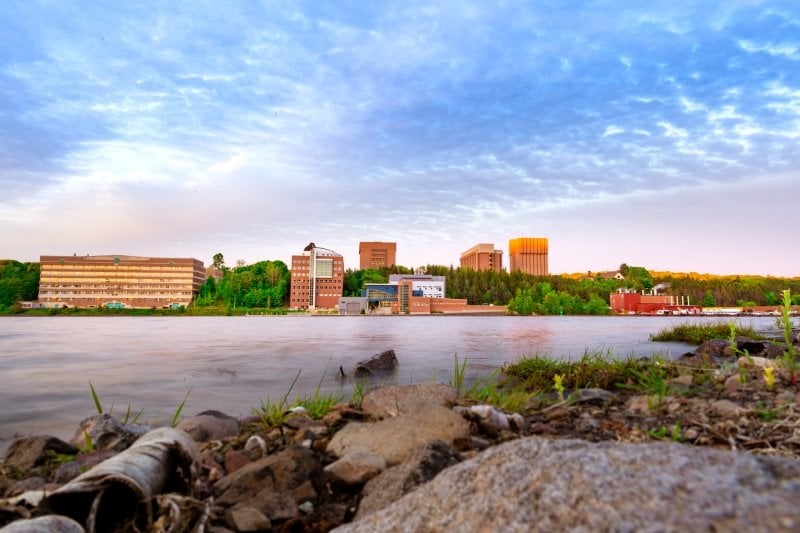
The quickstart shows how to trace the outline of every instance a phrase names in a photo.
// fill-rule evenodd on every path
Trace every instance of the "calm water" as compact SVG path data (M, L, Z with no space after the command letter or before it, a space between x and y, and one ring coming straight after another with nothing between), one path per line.
M143 421L168 420L190 388L184 414L189 415L207 409L218 409L233 415L246 415L266 397L275 401L284 395L299 369L303 369L291 396L311 394L321 379L324 391L340 391L348 398L351 389L337 378L340 365L348 372L360 360L387 349L394 349L401 364L396 379L402 383L450 380L454 354L468 361L469 374L482 374L520 357L536 353L559 358L578 358L587 350L606 349L619 356L660 354L671 358L690 350L686 345L649 342L648 336L675 323L721 319L674 317L315 317L285 317L0 317L0 449L16 434L50 433L63 438L71 437L81 419L95 411L88 386L91 381L107 409L113 404L115 413L122 415L130 404L135 410L145 408ZM743 324L769 329L774 319L742 319Z

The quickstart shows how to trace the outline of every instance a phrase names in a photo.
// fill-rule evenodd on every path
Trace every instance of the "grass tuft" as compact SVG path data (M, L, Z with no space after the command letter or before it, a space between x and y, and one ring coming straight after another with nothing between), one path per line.
M700 345L707 340L716 339L728 339L730 330L730 322L718 321L720 322L709 322L701 323L685 322L662 330L658 333L650 335L650 340L664 342L683 342L695 345ZM763 339L763 336L750 326L737 326L737 330L739 335L751 338L756 340Z

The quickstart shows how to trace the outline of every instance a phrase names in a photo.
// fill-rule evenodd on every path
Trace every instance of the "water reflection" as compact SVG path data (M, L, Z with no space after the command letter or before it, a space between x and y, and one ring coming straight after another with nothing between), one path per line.
M128 405L138 410L145 407L145 419L168 418L189 390L186 414L217 408L235 415L246 415L264 399L277 400L287 393L293 378L302 370L290 397L311 395L316 388L350 397L350 383L339 380L338 367L350 371L358 361L385 350L394 349L401 364L392 380L400 383L449 382L456 358L468 361L468 378L473 379L518 358L533 354L572 359L599 348L617 356L646 356L658 352L676 356L689 349L682 345L668 345L649 342L649 335L685 318L669 317L432 317L40 317L0 317L0 374L5 380L0 392L0 449L16 433L51 433L69 437L79 421L94 411L88 384L91 379L104 404L124 412ZM766 317L762 325L749 318L747 325L769 329L774 320Z

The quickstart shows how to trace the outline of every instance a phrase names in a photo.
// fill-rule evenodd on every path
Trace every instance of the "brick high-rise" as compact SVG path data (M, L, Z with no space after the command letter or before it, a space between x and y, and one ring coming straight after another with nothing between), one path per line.
M289 307L296 309L332 309L336 308L343 293L344 269L343 257L334 251L316 246L313 242L304 249L304 254L292 256L290 299Z
M492 270L496 272L502 271L502 250L498 250L494 248L494 244L481 243L474 246L460 255L460 266L463 268L470 268L474 270Z
M391 267L396 265L396 243L392 242L359 242L360 270L371 269L377 269L383 267Z

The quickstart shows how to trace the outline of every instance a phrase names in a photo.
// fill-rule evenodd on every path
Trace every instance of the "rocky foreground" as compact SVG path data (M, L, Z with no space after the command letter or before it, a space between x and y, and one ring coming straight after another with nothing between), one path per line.
M800 389L791 376L770 380L776 362L768 357L736 358L725 342L710 342L677 363L682 370L659 395L632 390L581 389L564 398L546 394L531 402L524 414L512 414L460 398L451 387L440 384L401 385L376 389L365 396L360 406L337 405L320 421L299 410L288 414L278 427L268 427L258 418L239 420L211 410L182 421L176 429L124 424L104 414L85 419L71 443L47 436L18 439L8 448L0 479L0 531L308 531L518 531L591 530L636 531L704 530L800 531Z

